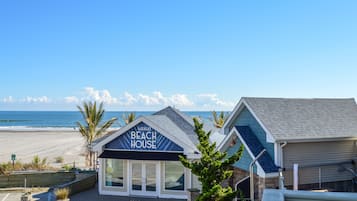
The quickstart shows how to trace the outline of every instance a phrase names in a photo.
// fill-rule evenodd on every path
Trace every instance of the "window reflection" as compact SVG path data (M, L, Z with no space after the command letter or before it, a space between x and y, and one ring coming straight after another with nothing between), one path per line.
M106 186L120 187L123 187L123 183L124 177L123 169L124 165L123 164L123 160L115 159L106 159L106 161L105 182Z
M184 189L184 168L180 162L176 161L166 161L165 164L165 190L176 190L183 191Z

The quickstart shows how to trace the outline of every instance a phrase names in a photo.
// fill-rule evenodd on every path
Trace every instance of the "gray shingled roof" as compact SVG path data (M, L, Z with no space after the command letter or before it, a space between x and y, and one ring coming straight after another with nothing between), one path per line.
M178 110L174 108L169 106L153 114L154 116L157 115L163 115L167 117L183 131L184 131L191 141L195 144L199 143L198 142L197 136L195 132L194 131L194 126L192 118L189 117L185 114Z
M253 112L272 135L275 140L303 140L329 138L336 138L357 137L357 106L354 99L294 99L272 98L249 98L246 97L242 98L253 111Z
M178 138L184 142L192 148L196 150L196 145L199 142L196 134L194 131L194 124L192 118L180 111L174 108L169 106L157 112L152 115L144 116L140 117L148 120L155 124L159 127L171 133L175 133L175 136L171 137ZM107 138L119 130L114 131L109 133L93 141L92 145L94 146Z
M173 141L179 141L183 142L187 145L189 145L192 149L196 149L196 147L194 143L193 143L188 135L170 119L167 116L163 115L151 115L142 117L150 121L154 124L166 131L170 133L165 133L168 135L171 133L172 134L174 135L170 136L176 140Z

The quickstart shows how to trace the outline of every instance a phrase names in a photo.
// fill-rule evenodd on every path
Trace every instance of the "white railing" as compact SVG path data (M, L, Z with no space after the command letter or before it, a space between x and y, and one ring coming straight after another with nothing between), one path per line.
M319 192L303 191L283 190L269 189L265 189L263 193L263 196L262 201L316 201L357 201L357 193L331 192Z

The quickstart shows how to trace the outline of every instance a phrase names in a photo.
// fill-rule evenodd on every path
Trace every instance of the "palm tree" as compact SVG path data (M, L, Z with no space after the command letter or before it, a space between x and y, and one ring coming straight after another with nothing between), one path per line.
M132 112L128 114L124 114L123 113L122 118L126 125L127 125L132 122L136 119L136 114L133 112Z
M86 140L89 156L89 164L91 168L92 166L92 161L93 163L92 154L93 154L90 149L90 147L93 141L97 138L104 134L109 127L118 119L116 118L112 118L109 120L101 124L101 123L103 119L105 110L103 108L103 103L100 103L99 107L97 109L97 104L94 100L94 102L89 101L87 102L83 102L82 108L81 106L77 106L77 107L82 115L85 123L83 126L80 122L77 122L77 126L79 127L79 131L81 134Z
M213 111L212 113L214 126L217 128L222 128L224 124L227 119L228 115L222 111L220 112L219 117L216 112L217 111Z

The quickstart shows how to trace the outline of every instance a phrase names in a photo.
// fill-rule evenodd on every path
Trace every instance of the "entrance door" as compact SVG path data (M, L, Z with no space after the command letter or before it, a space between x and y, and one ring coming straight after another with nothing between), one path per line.
M131 190L131 194L136 195L140 195L157 196L158 194L158 177L157 179L158 173L158 167L156 163L155 162L137 161L132 161L131 164L131 184L130 188Z

